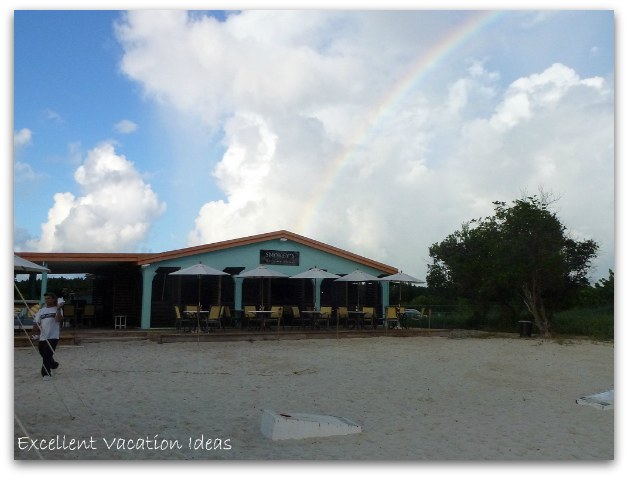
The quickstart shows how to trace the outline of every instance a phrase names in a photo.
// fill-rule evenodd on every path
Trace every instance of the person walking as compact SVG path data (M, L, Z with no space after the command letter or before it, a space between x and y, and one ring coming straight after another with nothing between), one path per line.
M56 294L49 292L44 293L45 305L36 314L34 320L33 333L39 336L39 340L38 349L43 361L41 372L44 381L49 381L52 377L52 370L58 368L59 363L54 360L54 353L60 337L60 325L63 320L63 301L57 302Z

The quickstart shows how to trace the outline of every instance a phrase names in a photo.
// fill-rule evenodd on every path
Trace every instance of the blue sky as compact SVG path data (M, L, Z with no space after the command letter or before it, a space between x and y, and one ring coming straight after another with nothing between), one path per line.
M286 229L376 259L423 278L429 261L428 248L471 219L492 213L493 200L509 201L541 189L556 194L558 214L576 238L594 238L602 247L592 278L605 277L614 264L614 19L612 11L511 11L496 16L479 12L247 11L241 13L165 11L24 11L14 13L13 213L15 250L156 252L281 229Z

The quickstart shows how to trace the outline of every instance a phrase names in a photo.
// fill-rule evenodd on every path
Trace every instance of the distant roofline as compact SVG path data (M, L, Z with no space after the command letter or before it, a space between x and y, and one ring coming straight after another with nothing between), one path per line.
M121 262L138 263L142 256L153 255L145 253L86 253L48 252L31 252L23 251L21 252L14 252L16 255L33 262L42 262L61 259L65 262Z
M210 252L272 240L280 239L284 238L325 252L387 272L394 273L398 272L397 268L356 254L322 242L285 230L277 231L228 240L180 249L168 251L143 257L137 262L141 265L203 253Z
M66 262L114 262L135 264L139 266L204 253L222 250L283 238L368 266L392 274L398 272L397 268L306 237L284 230L277 231L217 242L158 253L80 253L52 252L15 252L15 254L33 262L47 262L52 260Z

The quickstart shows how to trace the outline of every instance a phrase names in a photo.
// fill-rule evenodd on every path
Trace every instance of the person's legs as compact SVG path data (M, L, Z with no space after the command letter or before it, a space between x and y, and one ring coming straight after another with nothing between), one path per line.
M58 343L58 339L50 339L49 341L53 351L56 351L56 347ZM52 358L53 362L51 367L52 369L56 369L59 367L59 363L55 361L54 357L54 353Z
M42 357L43 362L41 372L42 377L45 376L51 376L51 370L57 368L59 364L54 360L54 352L58 343L58 339L47 339L49 340L40 341L38 346L39 348L39 352Z

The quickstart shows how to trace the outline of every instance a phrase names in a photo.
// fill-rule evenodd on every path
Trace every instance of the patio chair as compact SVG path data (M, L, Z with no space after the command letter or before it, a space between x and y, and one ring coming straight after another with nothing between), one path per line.
M247 324L247 328L249 328L254 325L257 324L261 324L261 318L257 316L254 312L256 309L256 307L251 305L245 305L244 308L244 317L246 320Z
M211 306L208 315L204 319L204 328L209 332L212 326L215 327L222 328L222 324L220 315L221 311L221 307L217 306Z
M179 306L174 305L175 319L175 329L180 331L181 327L182 318Z
M398 314L397 307L391 306L386 306L386 314L385 318L387 325L388 329L392 329L396 328L400 326L400 320Z
M375 322L376 318L375 311L374 307L362 307L362 312L363 310L364 314L362 318L362 324L363 326L368 324L372 326L374 328L376 328Z
M83 314L83 318L84 324L94 327L95 315L95 306L92 304L88 304L84 306Z
M41 307L41 305L39 304L35 304L29 308L27 314L28 318L34 318L37 313Z
M299 328L304 328L304 324L309 320L309 317L305 317L301 315L299 308L300 307L294 306L292 306L291 309L294 323L298 324Z
M180 306L174 306L175 314L175 327L177 331L183 329L184 333L186 331L186 327L190 329L191 322L189 317L181 314Z
M270 326L271 323L275 323L277 327L277 331L278 330L281 322L281 320L283 313L283 307L281 306L272 306L271 308L271 312L270 316L266 320L266 325Z
M332 314L332 307L328 306L322 306L320 309L321 314L317 324L320 328L321 326L321 322L325 322L325 328L327 329L329 328L329 324Z
M196 330L198 326L200 321L200 317L198 317L199 307L198 305L186 305L183 312L183 316L189 318L190 330Z
M220 315L223 328L225 327L225 322L230 326L232 326L232 318L229 306L221 306Z
M336 312L338 324L344 324L342 325L347 328L349 319L348 312L348 308L345 306L342 306L338 307Z

